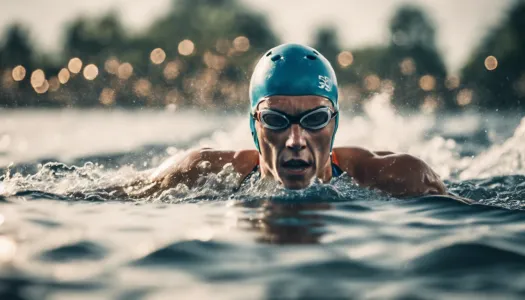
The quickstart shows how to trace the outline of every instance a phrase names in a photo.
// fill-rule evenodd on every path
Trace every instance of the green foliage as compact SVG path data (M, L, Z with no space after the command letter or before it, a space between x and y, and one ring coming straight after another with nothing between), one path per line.
M314 37L314 42L313 47L323 54L333 66L337 66L337 55L341 52L342 48L339 44L339 39L337 31L334 27L320 27Z
M112 12L97 19L93 19L79 18L68 25L65 32L64 53L66 57L79 57L84 59L102 61L106 57L120 53L126 50L127 42L127 37L124 29L118 17L115 13Z
M390 22L390 33L391 39L389 45L385 47L379 46L353 50L353 62L351 66L344 68L338 63L337 56L342 50L339 44L336 30L331 27L324 27L316 32L314 46L329 59L336 68L340 85L351 85L360 95L358 102L366 99L373 93L383 90L387 79L391 82L394 88L393 103L396 107L404 109L418 109L425 103L425 99L435 102L435 108L444 109L453 107L450 93L444 87L444 81L447 74L445 65L436 47L434 25L427 15L419 8L412 6L401 6L395 13ZM421 86L420 81L423 75L430 75L425 78L433 82L428 86Z
M0 67L23 65L30 68L33 64L33 48L30 43L28 30L21 25L16 23L8 27L5 36L5 41L0 48Z
M514 6L510 9L508 16L500 25L495 27L488 33L462 70L462 76L465 86L474 90L474 100L478 106L490 109L512 109L525 108L525 1L517 1ZM489 56L494 56L497 60L497 66L493 71L489 63L489 69L485 65L485 59Z
M381 78L389 78L393 80L395 88L393 103L399 108L417 108L421 106L426 96L437 94L444 94L444 82L446 75L446 67L436 47L434 25L424 11L414 6L403 6L396 13L390 21L390 29L391 41L381 61L381 68L377 71ZM423 90L419 81L423 75L430 75L435 81L435 88ZM438 103L442 108L445 104L441 98Z
M322 27L317 30L314 35L313 47L323 54L332 65L338 77L338 81L339 85L354 84L358 82L359 78L355 71L355 66L342 67L338 60L338 56L344 49L340 45L338 33L335 27L329 26Z

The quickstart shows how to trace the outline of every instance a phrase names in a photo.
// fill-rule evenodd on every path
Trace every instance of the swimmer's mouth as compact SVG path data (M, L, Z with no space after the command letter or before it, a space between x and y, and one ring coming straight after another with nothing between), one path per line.
M310 167L311 165L311 163L309 163L303 160L297 159L293 159L286 161L281 165L285 168L293 170L303 170Z

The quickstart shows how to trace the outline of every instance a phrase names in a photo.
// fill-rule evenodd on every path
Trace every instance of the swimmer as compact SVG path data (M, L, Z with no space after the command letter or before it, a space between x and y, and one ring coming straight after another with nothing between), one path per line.
M360 186L380 190L395 197L410 197L426 195L447 195L447 190L442 180L424 161L407 154L398 154L387 151L372 151L359 147L333 147L334 139L339 124L338 86L335 72L326 58L313 48L297 44L283 44L266 52L258 62L252 75L249 89L250 107L249 122L256 149L233 151L220 151L207 148L193 150L179 161L167 166L163 165L152 173L145 193L173 188L182 183L190 187L195 186L199 178L207 174L220 172L226 164L232 164L234 170L241 175L239 185L248 178L256 174L262 178L276 181L287 189L303 189L309 186L314 178L327 182L345 172Z

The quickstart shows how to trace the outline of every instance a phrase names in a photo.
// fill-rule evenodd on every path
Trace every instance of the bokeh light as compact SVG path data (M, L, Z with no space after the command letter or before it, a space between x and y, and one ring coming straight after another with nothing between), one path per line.
M215 55L208 51L204 53L203 58L204 63L206 64L208 68L211 68L215 70L223 70L226 65L227 61L225 57L219 55Z
M493 56L489 56L485 58L484 64L486 69L490 71L494 70L497 68L498 64L498 60Z
M437 108L439 104L439 103L435 96L429 95L427 96L426 96L421 106L421 111L426 114L429 114L434 112Z
M434 89L435 87L436 82L435 78L431 75L427 75L429 74L422 76L419 81L419 85L422 90L426 91L430 91Z
M117 76L122 80L126 80L130 78L133 73L133 67L130 63L124 62L126 63L122 63L118 68L117 72Z
M74 74L78 74L81 70L83 65L82 61L77 57L70 59L68 63L68 68L70 72Z
M149 95L151 90L151 82L146 79L142 78L142 79L137 80L134 85L133 88L134 91L137 96L145 97Z
M26 70L23 66L19 65L12 70L12 76L13 80L17 81L21 81L25 78L26 74Z
M458 88L460 84L460 79L459 77L454 75L450 75L449 77L448 75L445 81L445 87L450 90L453 90Z
M369 91L373 91L377 90L380 86L381 82L380 78L376 75L374 74L373 74L366 76L364 79L364 87Z
M39 94L43 94L47 92L49 88L49 82L46 80L44 80L43 84L41 86L35 87L34 88L35 91Z
M354 58L352 53L349 51L342 51L342 52L338 54L337 59L338 62L341 67L346 68L350 66L353 62Z
M471 103L472 101L473 95L473 91L469 89L461 89L457 95L457 104L460 106L465 106Z
M97 66L93 64L90 64L86 66L83 71L83 76L88 80L94 80L98 75L99 71Z
M100 96L99 97L99 102L104 105L107 106L113 105L115 102L115 98L116 94L115 90L114 90L110 88L104 88L101 92Z
M43 70L40 69L34 70L31 75L31 79L30 79L32 87L36 89L37 88L42 86L46 80L45 79L45 74Z
M245 52L249 50L250 46L250 42L248 38L244 36L237 36L233 41L233 46L236 51L241 52Z
M163 73L164 77L168 80L172 80L178 77L179 73L180 73L179 68L179 64L175 61L169 61L171 62L167 63L163 71Z
M119 60L115 57L110 57L110 58L106 60L104 64L104 68L106 71L107 72L114 75L118 73L118 69L120 65L120 64Z
M173 89L166 94L165 99L165 103L166 105L170 105L170 104L174 105L178 103L181 97L179 90Z
M191 40L185 39L178 44L178 50L180 54L184 56L188 56L192 54L193 53L195 49L195 45L194 44Z
M70 73L67 68L63 68L59 71L58 76L58 78L61 84L65 84L69 81L70 77Z
M399 66L400 66L400 70L403 75L409 75L413 74L416 70L416 65L413 59L411 58L406 58L402 60Z
M50 78L48 82L49 84L49 90L50 92L54 92L58 90L60 88L60 84L59 79L55 76L54 76Z
M166 58L166 54L164 50L160 48L157 48L153 50L152 51L150 54L150 60L151 60L153 64L159 64L163 63Z

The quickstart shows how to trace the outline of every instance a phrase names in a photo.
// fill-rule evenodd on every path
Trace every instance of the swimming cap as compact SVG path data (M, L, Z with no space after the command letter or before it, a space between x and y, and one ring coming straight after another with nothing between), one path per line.
M326 58L313 48L297 44L283 44L269 50L259 61L256 66L251 78L249 90L251 106L250 113L252 116L259 103L266 97L277 95L287 95L291 96L312 95L324 97L331 101L336 111L339 111L338 102L338 92L336 75L330 63ZM254 117L250 117L250 126L252 134L257 149L260 153L260 148L257 136ZM335 127L332 139L331 148L332 148L336 131L338 127L339 113L335 118Z

